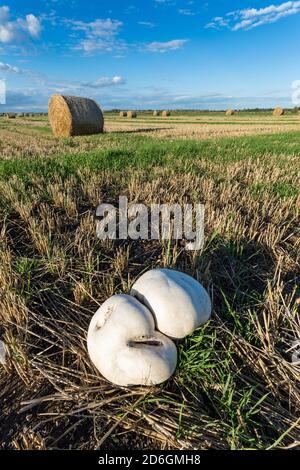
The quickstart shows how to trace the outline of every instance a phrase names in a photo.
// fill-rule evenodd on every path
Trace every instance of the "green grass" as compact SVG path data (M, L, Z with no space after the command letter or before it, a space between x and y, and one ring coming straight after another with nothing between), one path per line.
M88 152L35 158L26 160L22 159L0 160L0 179L6 179L16 175L24 181L29 182L33 176L40 176L50 181L54 173L64 178L76 173L78 169L85 167L97 172L108 170L121 171L133 169L149 170L168 167L174 172L190 172L198 175L200 170L197 161L209 161L221 165L226 165L245 160L254 160L259 159L266 162L273 158L282 166L290 165L284 160L286 156L300 157L300 132L291 132L289 133L233 138L232 137L205 141L187 141L177 140L173 141L161 140L155 141L151 138L146 136L137 136L133 139L126 135L112 134L91 137L90 140L95 142L111 140L117 140L121 148L117 150L113 149L93 150ZM271 187L275 194L283 197L297 195L299 190L288 183L278 182ZM76 140L68 139L64 142L69 146L76 146ZM252 187L253 192L263 190L264 184L260 187Z
M193 111L175 110L171 110L171 117L213 117L211 118L223 117L223 119L225 115L225 111L198 111L200 110ZM235 113L234 117L240 117L247 118L252 117L263 118L267 118L272 116L272 110L248 111L239 111ZM137 110L138 117L153 117L153 111L146 112L142 110L141 111ZM298 111L292 110L285 110L285 114L284 117L298 117ZM104 117L119 117L119 112L114 112L104 111Z
M278 181L278 182L271 184L258 183L251 185L250 189L253 196L255 197L259 197L265 192L271 192L275 195L282 199L289 198L293 198L297 197L300 193L300 189L294 185L288 182Z
M6 129L12 130L15 132L19 132L20 130L35 131L43 133L52 133L50 126L45 122L46 126L37 126L25 124L17 122L13 122L13 123L8 122L6 123L1 123L1 128Z
M249 121L242 121L229 117L225 120L220 121L212 120L208 121L200 120L184 120L168 118L164 118L158 119L153 118L137 117L139 118L129 121L125 118L121 119L108 119L107 122L112 122L122 124L126 123L128 125L136 126L137 123L144 124L142 123L152 124L165 124L172 125L176 124L199 125L251 125L284 125L299 124L300 129L300 121L295 119L296 120L275 120L269 121L265 120Z

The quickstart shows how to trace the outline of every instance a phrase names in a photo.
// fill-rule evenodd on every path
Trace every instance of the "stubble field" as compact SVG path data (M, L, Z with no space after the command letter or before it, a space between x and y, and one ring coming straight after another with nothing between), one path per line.
M243 113L230 117L215 113L175 114L169 118L155 118L146 113L128 121L110 113L106 115L105 135L57 140L53 138L46 118L0 119L0 338L7 347L7 362L0 367L0 448L27 449L115 449L119 448L230 449L277 449L300 448L300 369L297 346L300 342L299 287L300 119L295 113L279 118L263 113ZM86 346L86 333L91 316L108 296L127 291L138 276L147 269L164 266L181 270L197 278L208 289L213 300L212 320L178 345L179 364L173 377L166 384L151 388L117 388L103 379L89 361ZM96 239L94 212L100 202L117 203L120 194L127 195L130 202L152 203L167 202L201 202L205 204L205 248L200 252L187 252L180 244L154 241L101 241Z

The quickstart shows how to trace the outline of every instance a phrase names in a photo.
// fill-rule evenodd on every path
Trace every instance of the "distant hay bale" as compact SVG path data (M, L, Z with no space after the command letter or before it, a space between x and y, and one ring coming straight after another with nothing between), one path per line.
M21 113L21 112L17 114L17 117L22 117L20 118L24 117L24 113Z
M165 110L162 112L162 116L165 117L169 117L171 113L169 112L171 111Z
M137 113L134 111L128 111L127 113L127 117L130 118L137 118Z
M275 108L273 112L273 116L279 117L284 115L284 109L280 108L282 107L278 107L276 108Z
M156 110L153 112L153 116L160 116L160 111Z
M228 109L225 114L227 115L225 116L233 116L235 113L235 111L231 109Z
M90 99L86 98L71 96L65 96L58 94L54 94L49 101L48 112L49 118L53 133L57 137L65 137L103 133L104 121L102 111L96 102Z
M125 111L121 111L119 114L120 117L127 117L127 112Z
M15 119L16 118L16 114L14 113L8 113L7 112L6 117L10 119Z

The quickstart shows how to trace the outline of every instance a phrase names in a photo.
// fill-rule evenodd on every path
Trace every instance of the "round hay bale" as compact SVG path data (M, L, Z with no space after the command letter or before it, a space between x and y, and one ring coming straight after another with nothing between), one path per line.
M170 111L166 110L165 109L162 113L162 116L165 117L169 117L171 115Z
M235 114L234 110L230 109L228 109L225 114L227 115L225 116L231 116Z
M127 113L127 117L130 118L137 118L137 113L134 111L128 111Z
M16 118L16 114L14 113L7 113L6 117L10 119L15 119Z
M127 117L127 112L125 111L120 111L119 116L122 117Z
M160 116L160 111L156 110L153 112L153 116Z
M65 137L103 133L104 121L102 111L96 102L90 99L86 98L71 96L65 96L56 94L51 97L49 103L48 112L49 118L53 133L57 137Z
M282 107L278 107L276 108L275 108L273 112L273 116L279 117L284 115L284 109L280 108Z

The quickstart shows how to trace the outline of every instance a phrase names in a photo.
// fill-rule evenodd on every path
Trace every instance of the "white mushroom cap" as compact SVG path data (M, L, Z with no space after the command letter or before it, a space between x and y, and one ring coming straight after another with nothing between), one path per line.
M132 287L130 294L146 305L153 314L155 318L157 329L164 334L172 338L180 339L190 334L198 327L203 324L210 318L211 312L211 301L207 292L200 283L190 276L184 273L167 269L154 269L143 274L135 283Z
M96 367L106 379L115 384L123 386L136 385L152 385L164 382L173 374L177 363L177 350L175 345L171 340L155 330L155 325L153 317L150 311L132 296L120 294L112 296L100 307L93 317L89 327L87 341L90 358Z

